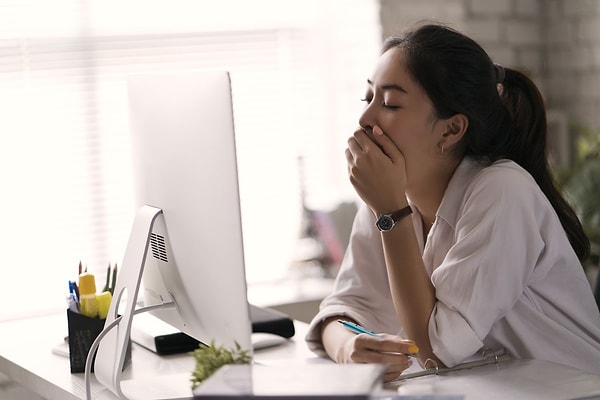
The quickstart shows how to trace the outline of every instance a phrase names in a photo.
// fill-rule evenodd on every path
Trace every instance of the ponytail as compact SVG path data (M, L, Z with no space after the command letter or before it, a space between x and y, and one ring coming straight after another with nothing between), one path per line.
M391 36L384 42L383 52L393 48L402 48L407 60L407 68L414 79L425 91L432 102L437 118L447 118L458 113L466 115L469 119L469 125L461 141L451 150L458 157L467 157L482 163L490 163L500 159L512 159L531 174L555 210L574 250L581 261L587 258L590 252L590 243L575 212L557 189L548 163L546 131L547 127L544 101L535 84L523 73L493 64L489 56L479 44L461 33L443 25L427 24L408 31L403 36Z
M555 210L574 250L581 261L585 260L590 254L590 243L584 231L580 220L575 212L557 188L550 170L548 159L546 111L543 98L536 86L527 76L520 72L506 67L503 81L500 88L500 97L512 120L512 129L506 144L505 157L515 161L530 173L548 199Z

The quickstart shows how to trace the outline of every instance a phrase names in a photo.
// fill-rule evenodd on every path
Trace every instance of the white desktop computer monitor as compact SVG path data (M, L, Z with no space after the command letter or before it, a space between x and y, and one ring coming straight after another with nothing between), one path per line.
M221 71L204 71L134 75L128 79L136 204L138 210L123 261L121 265L113 299L105 327L121 314L121 320L113 331L107 333L100 343L95 363L95 374L99 381L118 395L124 397L120 387L121 373L139 290L145 306L168 304L174 306L152 311L156 316L203 343L234 347L235 343L252 353L251 337L252 329L247 295L230 80L229 73Z

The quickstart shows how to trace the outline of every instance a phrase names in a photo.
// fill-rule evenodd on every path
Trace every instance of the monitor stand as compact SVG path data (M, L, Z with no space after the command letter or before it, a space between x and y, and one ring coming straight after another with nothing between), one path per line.
M122 399L127 399L121 388L121 377L125 361L126 350L129 343L132 319L134 314L152 230L156 218L163 213L161 209L145 205L137 212L118 276L105 326L109 327L121 314L121 319L113 329L106 333L100 342L94 365L96 378L102 384ZM119 311L119 306L122 301L126 301L124 309Z

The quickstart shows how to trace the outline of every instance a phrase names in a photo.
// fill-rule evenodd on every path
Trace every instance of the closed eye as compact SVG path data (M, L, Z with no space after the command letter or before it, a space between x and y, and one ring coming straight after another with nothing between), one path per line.
M401 108L400 106L391 105L386 103L385 102L385 101L380 102L381 106L387 109L393 110ZM372 98L361 98L360 101L370 104L372 100Z

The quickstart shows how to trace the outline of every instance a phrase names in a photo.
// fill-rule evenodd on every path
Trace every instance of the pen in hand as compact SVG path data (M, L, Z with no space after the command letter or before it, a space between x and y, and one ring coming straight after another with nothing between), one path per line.
M382 337L382 336L359 325L355 323L348 321L339 319L336 321L349 330L355 333L359 334L364 333L373 336L378 337ZM414 358L418 357L417 352L418 354L418 347L413 344L409 349L409 353L401 353Z
M349 321L338 319L338 323L342 324L344 327L353 332L358 334L363 333L369 334L369 335L377 337L381 337L381 336L372 331L369 330L355 323Z

